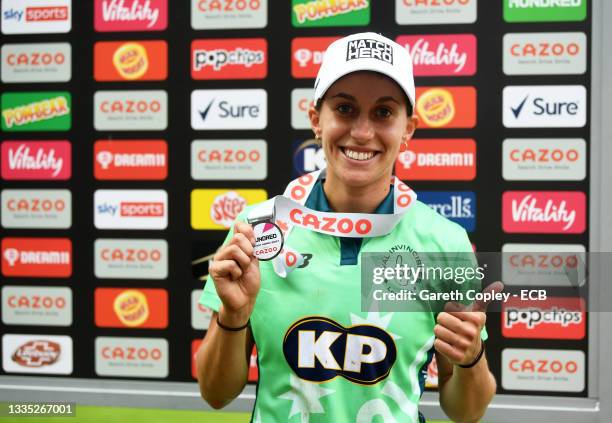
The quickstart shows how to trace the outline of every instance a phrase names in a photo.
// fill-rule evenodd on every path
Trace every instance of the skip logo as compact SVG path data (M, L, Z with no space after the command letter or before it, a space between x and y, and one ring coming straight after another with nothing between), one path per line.
M389 334L378 327L367 325L358 325L347 328L328 318L315 316L302 319L294 323L288 330L283 341L283 352L288 364L299 378L314 382L324 382L340 376L352 382L362 384L375 384L384 379L388 376L395 362L397 355L395 343Z
M347 46L346 59L347 62L355 59L370 58L393 64L393 49L391 45L378 41L370 39L360 39L349 42Z
M503 92L503 100L504 106L503 115L504 127L583 127L586 122L586 89L582 86L511 86L505 88Z
M191 120L192 128L204 130L209 129L264 129L267 125L267 91L260 89L248 89L244 90L196 90L192 92L191 101Z

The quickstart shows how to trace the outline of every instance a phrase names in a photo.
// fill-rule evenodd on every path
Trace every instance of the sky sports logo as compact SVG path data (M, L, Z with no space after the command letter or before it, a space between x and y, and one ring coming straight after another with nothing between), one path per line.
M1 81L7 83L42 82L68 82L71 78L71 47L69 43L42 43L38 44L3 44L1 51L2 62L1 71Z
M7 277L43 277L66 278L72 276L72 243L70 239L66 238L3 238L1 243L2 259L2 274Z
M2 21L0 26L3 34L32 34L55 33L68 33L71 29L71 0L3 0L1 4L1 15Z
M168 96L166 91L162 90L130 91L97 91L94 95L94 127L97 131L118 130L132 131L137 130L166 130L168 123Z
M512 128L534 128L541 127L545 128L560 127L583 127L586 123L586 114L587 108L586 87L578 85L562 85L558 86L506 86L503 91L503 122L505 127Z
M460 225L468 232L473 232L476 227L476 196L474 192L468 191L459 191L455 192L447 191L418 191L418 199L446 218Z
M400 153L396 162L395 173L398 178L405 180L473 180L476 176L476 142L471 139L413 139L408 142L408 151Z
M307 173L326 168L326 161L324 152L320 145L316 140L311 138L311 139L293 141L293 168L295 177L301 176Z
M94 26L97 32L133 31L162 31L167 28L168 12L168 0L95 0L94 7Z
M396 12L395 19L397 24L402 25L445 24L474 23L477 18L477 0L395 0L395 8Z
M164 180L167 176L168 158L167 143L163 140L129 140L109 141L99 140L94 143L94 177L99 180Z
M94 254L95 260L94 273L97 278L104 279L166 279L168 275L168 243L162 239L97 239L94 244Z
M94 192L94 223L96 228L101 229L166 229L168 221L168 199L166 190L109 190L99 189Z
M72 292L70 288L64 287L18 286L2 286L2 322L9 325L54 326L70 326L72 323Z
M503 388L507 390L532 391L573 392L580 392L584 391L586 370L585 363L585 352L577 350L529 349L519 349L507 348L502 351L502 376L501 383Z
M162 338L126 337L96 337L95 342L95 371L98 376L109 376L151 378L167 378L169 371L169 345L167 340Z
M477 64L477 38L472 34L454 34L450 35L404 35L396 38L396 42L406 48L412 59L414 76L470 76L476 74Z
M583 180L586 176L586 141L582 139L553 139L543 138L541 139L504 139L502 148L503 160L502 174L505 180Z
M200 130L233 129L265 129L267 125L267 92L262 89L229 89L227 90L194 90L191 95L191 125L193 129Z
M217 39L193 40L191 46L191 56L192 60L191 73L193 79L198 80L223 79L264 79L267 75L268 53L267 39L263 38L238 38L236 39Z
M69 141L3 141L1 147L1 175L3 179L10 180L66 180L71 178L71 145Z
M506 191L502 197L502 227L505 233L523 233L578 234L583 233L586 229L586 197L583 192L575 191Z
M582 74L586 72L587 42L586 34L581 32L561 32L557 33L513 33L505 34L503 40L503 70L506 75L525 75Z
M265 28L268 23L268 0L226 0L222 1L214 0L191 0L191 25L193 29L198 30L233 29L260 28Z

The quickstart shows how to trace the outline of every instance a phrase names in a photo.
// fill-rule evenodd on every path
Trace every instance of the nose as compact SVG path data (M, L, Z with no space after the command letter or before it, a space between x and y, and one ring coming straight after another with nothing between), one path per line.
M360 114L353 122L351 130L351 137L357 141L367 141L371 139L374 135L374 127L368 115L366 114Z

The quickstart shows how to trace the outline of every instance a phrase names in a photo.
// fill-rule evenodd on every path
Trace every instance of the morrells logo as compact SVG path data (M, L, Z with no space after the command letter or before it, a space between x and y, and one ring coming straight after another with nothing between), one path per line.
M503 194L503 227L505 232L550 233L582 233L585 229L585 195L581 192L567 192L559 191L547 192L543 191L538 192L510 191Z

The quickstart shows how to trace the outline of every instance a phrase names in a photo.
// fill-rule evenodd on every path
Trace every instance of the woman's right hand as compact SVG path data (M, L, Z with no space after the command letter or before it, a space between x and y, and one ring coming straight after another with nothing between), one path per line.
M223 324L233 327L239 327L246 324L251 315L260 286L260 275L258 259L253 256L255 237L252 227L248 224L243 222L236 222L234 228L234 234L229 243L220 248L215 255L209 269L209 273L214 280L217 293L223 305L219 312L219 319Z

